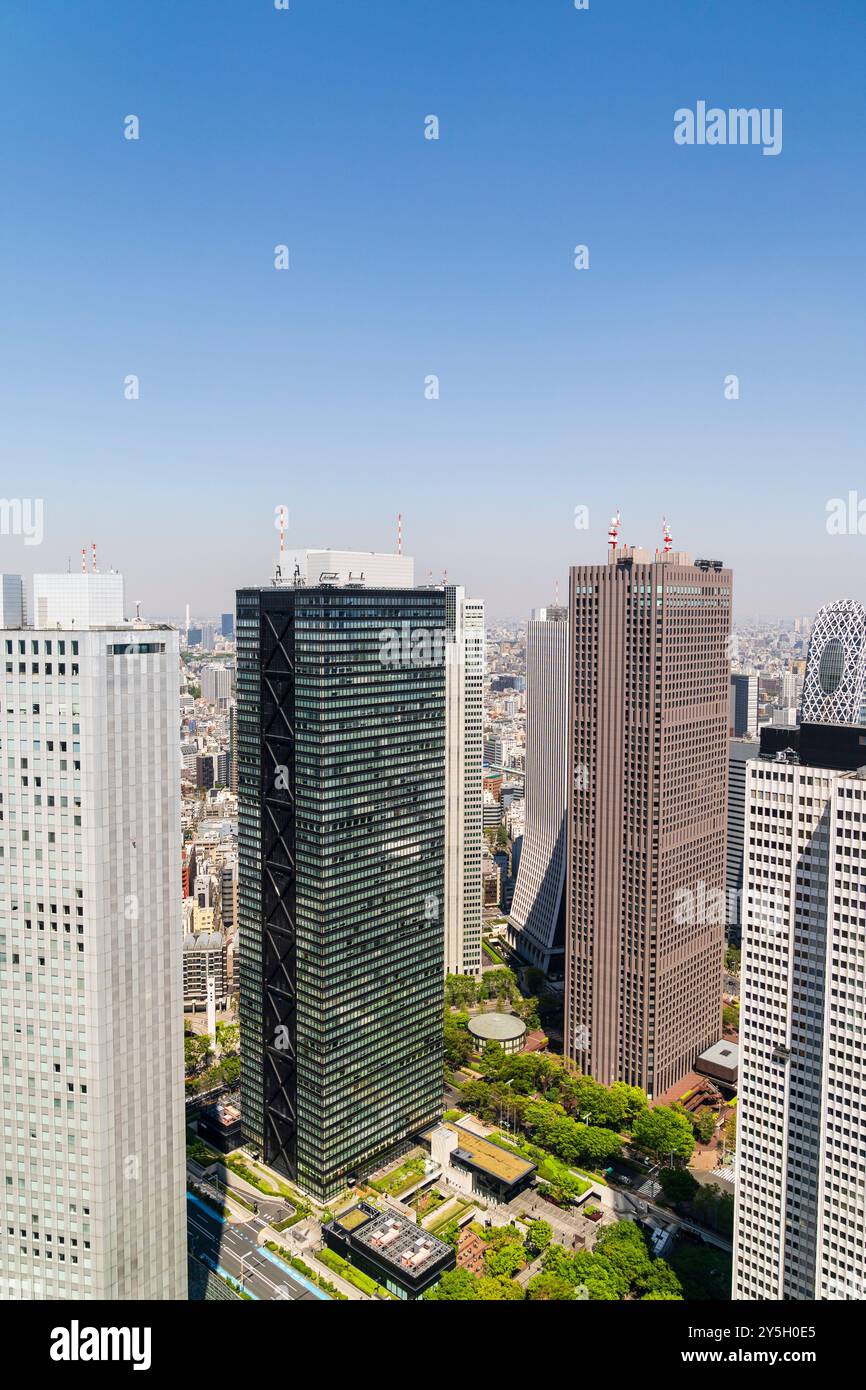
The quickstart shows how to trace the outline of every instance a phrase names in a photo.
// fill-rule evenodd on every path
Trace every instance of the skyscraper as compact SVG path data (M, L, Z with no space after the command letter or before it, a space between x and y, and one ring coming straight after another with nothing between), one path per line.
M866 1066L862 1044L866 1022L866 913L866 777L866 727L805 725L784 734L794 749L773 751L771 729L762 735L762 757L748 764L748 807L743 914L738 1124L733 1297L742 1300L863 1300L866 1296L864 1213L866 1209ZM823 656L820 644L815 654L819 669ZM820 669L809 673L820 685Z
M445 794L447 594L443 588L415 589L407 558L361 555L345 568L315 557L312 570L298 561L295 582L237 592L238 702L239 878L242 1101L245 1133L269 1162L323 1200L333 1195L378 1156L440 1115L442 1090L442 1010ZM359 578L362 570L376 575L374 587Z
M802 695L802 719L804 723L818 723L834 725L851 724L866 725L866 611L860 603L850 600L843 600L821 608L816 616L811 635Z
M7 725L0 776L0 1039L3 1132L0 1143L5 1180L0 1189L0 1299L182 1299L186 1297L185 1119L183 1082L181 915L177 868L181 858L178 721L178 638L169 628L145 625L57 627L54 619L46 626L1 631L6 708L16 710L15 726Z
M730 678L730 708L729 725L731 734L736 738L755 737L757 733L758 721L758 703L757 676L753 674L731 673Z
M508 940L521 957L547 972L558 976L563 972L566 853L566 822L568 793L568 612L565 607L553 606L536 611L527 626L527 687L525 797L526 819L518 873L509 919Z
M445 861L445 972L481 976L483 813L482 815L483 749L484 604L466 597L461 586L445 587L448 631L446 646L446 802Z
M699 1053L720 1035L724 927L728 690L727 642L730 625L731 575L719 561L692 561L688 555L614 547L606 565L573 566L570 585L569 824L566 914L566 1051L579 1067L607 1085L621 1079L658 1096L683 1078ZM722 903L720 911L706 911L706 903Z
M743 869L746 809L746 779L748 762L758 756L759 744L755 739L730 739L729 744L728 773L727 848L727 938L731 945L739 946L741 938L741 898L743 883Z
M233 638L234 634L234 614L229 612L221 614L221 634L224 638L229 639Z

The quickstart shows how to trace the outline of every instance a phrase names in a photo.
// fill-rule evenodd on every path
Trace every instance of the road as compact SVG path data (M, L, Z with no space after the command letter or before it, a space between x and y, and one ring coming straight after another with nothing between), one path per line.
M313 1292L299 1276L275 1264L257 1243L258 1236L267 1223L259 1217L252 1217L247 1223L223 1223L215 1212L209 1211L191 1196L188 1200L188 1240L190 1251L206 1263L219 1266L259 1300L317 1300L326 1298L323 1294Z

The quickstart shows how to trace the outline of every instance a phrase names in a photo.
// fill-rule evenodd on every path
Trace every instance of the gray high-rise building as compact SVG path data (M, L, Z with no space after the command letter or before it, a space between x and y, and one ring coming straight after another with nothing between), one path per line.
M415 589L407 557L317 553L292 584L240 590L237 594L240 995L243 1124L245 1133L273 1166L325 1201L387 1151L439 1117L442 1098L442 980L444 961L444 888L447 596L443 588Z
M743 882L744 837L745 829L747 763L759 755L759 742L754 739L730 739L729 743L728 772L727 853L727 937L730 945L739 946L741 937L741 897Z
M730 678L730 702L729 725L732 736L736 738L756 737L758 722L758 701L757 676L752 674L731 673Z
M23 627L26 619L26 607L23 577L19 575L5 573L0 576L0 628L10 629Z
M527 690L525 786L526 818L518 872L508 924L508 941L521 957L555 977L563 974L566 853L566 822L568 795L568 610L560 605L537 610L527 625Z
M657 1097L679 1082L720 1035L726 876L726 805L728 722L728 641L731 613L731 574L720 562L613 547L606 565L580 565L571 569L570 600L569 784L566 943L565 1053L582 1069L606 1085L622 1079Z

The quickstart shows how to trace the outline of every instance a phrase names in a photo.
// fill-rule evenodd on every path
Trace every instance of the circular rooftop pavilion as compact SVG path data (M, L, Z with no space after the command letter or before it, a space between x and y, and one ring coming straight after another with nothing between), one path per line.
M523 1043L527 1032L525 1023L515 1015L498 1012L486 1012L470 1018L468 1026L471 1035L479 1043L481 1050L487 1042L494 1041L500 1043L506 1052L517 1052Z

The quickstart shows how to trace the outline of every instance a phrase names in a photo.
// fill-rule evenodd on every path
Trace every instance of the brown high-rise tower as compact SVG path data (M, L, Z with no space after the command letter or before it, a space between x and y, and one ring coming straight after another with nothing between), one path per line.
M695 561L683 554L617 548L615 528L607 565L573 567L570 572L570 767L566 950L565 1049L572 1061L604 1084L626 1080L656 1098L687 1075L699 1053L720 1037L726 877L726 801L731 573L716 561Z

